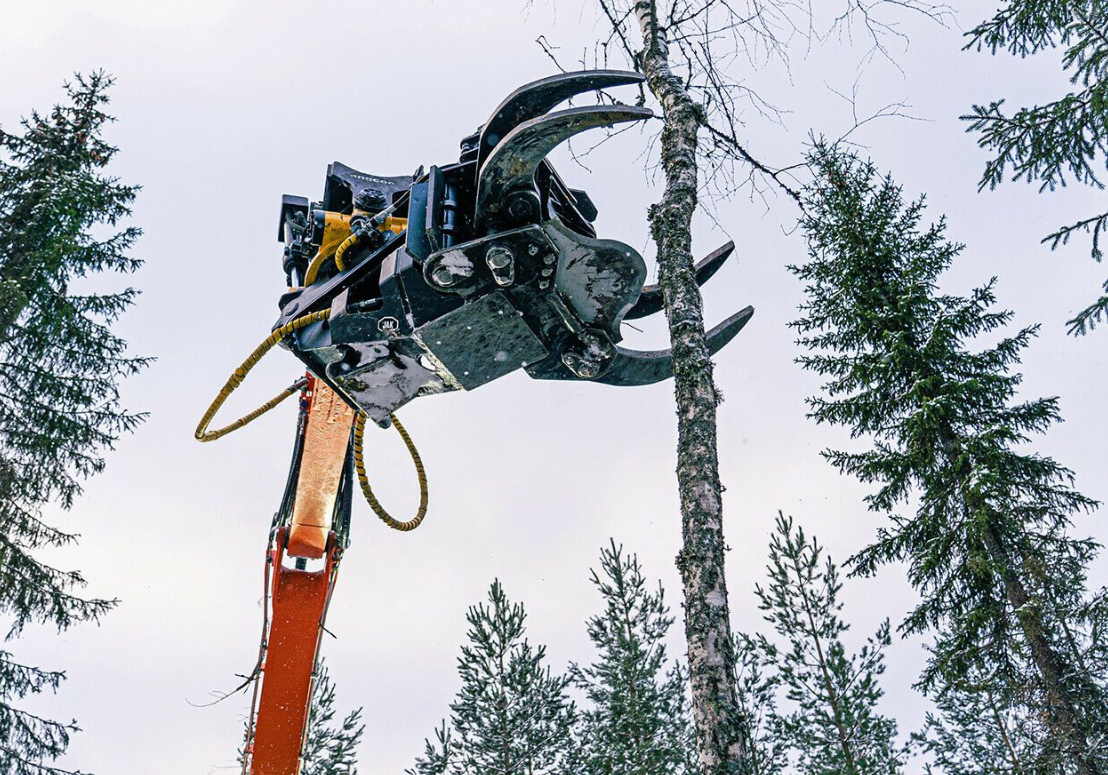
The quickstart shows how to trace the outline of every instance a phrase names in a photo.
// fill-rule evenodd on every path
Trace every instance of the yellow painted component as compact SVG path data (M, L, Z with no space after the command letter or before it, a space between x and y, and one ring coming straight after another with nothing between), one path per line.
M407 228L408 219L404 218L398 218L389 216L385 221L381 230L390 230L397 234L399 234Z
M326 256L331 255L335 250L350 234L351 228L350 223L352 216L327 211L325 217L323 235L320 247L318 252Z
M365 235L364 231L352 232L336 249L334 253L334 260L336 267L339 271L345 271L344 255L346 251L355 246ZM407 223L407 219L394 218L390 217L385 219L385 222L377 228L382 232L389 230L398 235L406 229Z
M343 254L357 243L357 237L351 231L350 221L354 217L328 211L325 212L324 233L319 250L310 263L305 274L304 285L308 286L315 283L326 259L333 255L337 269L341 271L345 269ZM407 219L389 216L380 227L381 231L389 230L398 235L407 228ZM367 215L362 211L356 210L354 215Z
M305 287L314 284L324 263L350 235L351 231L350 223L352 216L329 211L325 211L324 218L324 228L320 246L316 254L310 262L305 273L304 282Z

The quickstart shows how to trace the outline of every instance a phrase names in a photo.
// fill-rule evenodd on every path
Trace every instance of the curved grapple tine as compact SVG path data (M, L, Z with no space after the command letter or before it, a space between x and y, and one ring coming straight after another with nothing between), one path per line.
M534 191L534 173L547 154L564 141L588 129L649 118L654 114L647 108L618 105L614 106L591 106L555 112L524 122L513 129L495 148L479 171L475 217L476 223L484 223L488 217L496 218L503 213L512 194L519 191Z
M639 73L610 70L597 70L558 74L529 83L517 89L500 104L483 126L481 132L478 159L478 170L492 150L511 130L524 121L543 115L560 103L582 93L606 88L643 82L646 78Z
M669 349L654 351L634 351L616 346L617 353L610 366L603 374L591 381L618 386L638 386L652 384L666 379L672 376L672 355ZM748 306L720 323L707 333L707 342L710 353L714 354L731 341L743 328L755 312L752 306Z
M624 320L632 320L641 318L660 311L663 307L663 299L660 285L645 285L637 302L624 316ZM694 267L696 281L699 286L703 286L718 270L734 251L735 246L732 240L711 253Z

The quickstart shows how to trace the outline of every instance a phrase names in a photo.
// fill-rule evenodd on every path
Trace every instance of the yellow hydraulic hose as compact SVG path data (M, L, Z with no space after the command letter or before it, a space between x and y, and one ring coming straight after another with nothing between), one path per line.
M407 192L386 209L373 216L368 222L362 221L359 226L353 227L350 234L343 239L332 254L329 247L335 243L324 240L317 254L310 260L303 279L303 285L307 287L315 283L322 268L328 257L333 256L337 271L345 271L344 254L373 230L387 229L398 235L407 227L407 218L396 218L392 215L408 201L409 194ZM355 210L355 219L362 217L366 214ZM347 216L336 216L347 220Z
M359 242L367 232L356 229L339 244L333 255L335 266L338 271L344 271L346 267L343 258L345 253ZM315 283L327 257L322 248L313 258L306 269L303 284L309 286Z
M248 374L266 354L284 338L306 326L330 318L330 309L324 309L293 320L271 333L232 374L202 417L194 433L195 438L201 442L213 441L245 426L299 391L304 385L304 379L298 381L254 410L224 427L213 430L207 430L214 417L230 395L242 384ZM391 416L391 423L403 440L415 466L420 490L420 502L416 515L408 521L395 520L381 505L370 486L364 464L363 443L366 413L359 411L355 419L353 444L355 468L361 488L367 502L376 515L389 527L404 532L413 530L421 524L426 514L428 505L428 487L426 473L420 456L410 435L395 416Z
M339 271L345 271L345 266L343 260L343 256L346 251L358 243L364 233L355 229L337 248L334 255L334 260L336 267Z
M194 437L201 442L213 441L248 424L273 408L298 391L302 385L299 381L251 412L226 426L209 432L208 427L216 414L230 395L239 387L256 364L275 346L288 335L308 325L329 318L330 309L325 309L292 320L271 333L232 374L202 417L195 431Z
M343 256L347 250L354 246L361 238L364 232L354 231L339 244L333 255L336 268L340 271L345 271ZM305 287L315 283L322 268L328 257L321 248L310 262L306 270L303 282Z
M309 286L315 283L319 273L327 257L321 249L311 260L306 270L303 282L305 287Z
M414 517L406 521L396 520L383 508L373 492L366 473L363 455L363 441L366 419L365 412L359 412L355 420L354 429L354 465L364 497L375 514L390 528L404 532L416 529L422 522L426 514L428 505L428 487L426 475L420 456L411 438L404 427L395 416L391 416L391 423L404 441L415 467L420 489L420 504Z

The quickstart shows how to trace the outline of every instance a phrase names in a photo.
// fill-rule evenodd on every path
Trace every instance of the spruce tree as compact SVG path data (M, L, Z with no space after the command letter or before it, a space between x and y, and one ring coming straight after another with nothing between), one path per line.
M806 299L797 326L801 344L811 352L798 360L826 378L821 396L810 399L811 414L817 421L844 425L868 442L862 451L824 453L836 467L878 487L867 500L874 511L893 514L891 526L880 530L876 542L851 559L856 573L871 574L883 563L903 561L922 600L901 627L907 633L935 632L936 640L920 686L931 693L951 688L980 691L979 676L988 676L994 692L1005 693L1022 686L1030 688L1028 711L1042 719L1048 730L1043 752L1062 772L1105 773L1106 705L1103 675L1097 675L1089 659L1102 606L1087 598L1085 568L1098 547L1090 540L1071 537L1071 517L1096 505L1072 487L1073 474L1051 458L1024 450L1022 446L1060 419L1055 398L1016 400L1020 376L1012 370L1037 329L1033 326L1002 337L994 344L973 349L973 338L1002 331L1013 313L995 309L994 280L964 296L939 293L938 278L964 248L946 239L944 220L923 228L923 200L905 203L898 185L855 156L818 143L809 157L816 179L807 192L803 226L809 242L809 262L792 270L806 283ZM909 503L916 508L911 517L892 513Z
M121 228L138 189L104 172L117 150L102 135L111 118L105 111L112 78L99 72L65 85L66 99L44 115L34 111L14 133L0 129L0 614L8 619L5 641L12 641L28 624L47 624L62 631L77 623L98 620L114 602L80 597L85 581L79 572L55 568L40 559L42 550L74 543L77 537L45 523L41 510L52 502L69 510L80 493L83 480L104 468L104 454L123 432L133 429L142 417L120 408L118 381L142 368L146 360L129 356L125 343L111 328L135 297L133 288L113 293L92 293L81 282L102 273L131 273L142 263L127 254L140 233L136 227ZM0 770L6 775L26 775L62 772L51 764L64 753L76 724L53 721L21 710L15 705L27 696L57 689L65 674L29 665L6 650L0 650Z
M1062 65L1075 89L1054 101L1008 111L1002 99L973 107L971 114L962 117L969 122L969 131L977 133L979 145L990 152L979 186L994 188L1010 177L1039 185L1040 191L1053 190L1073 182L1102 190L1108 173L1108 2L1104 0L1007 0L993 16L970 31L968 46L993 53L1004 50L1024 58L1062 48ZM1068 242L1076 233L1091 234L1092 256L1098 263L1104 256L1101 240L1108 234L1108 211L1085 216L1045 237L1053 249ZM1108 280L1101 296L1069 322L1071 333L1084 334L1108 316Z
M756 640L762 663L775 669L775 682L783 689L792 709L772 719L772 736L791 753L797 772L806 775L894 775L902 770L902 754L896 745L897 723L876 710L883 693L878 681L885 669L883 651L889 644L889 624L887 620L856 654L848 654L843 639L850 626L841 618L840 583L837 566L823 555L822 548L789 518L779 513L770 545L767 587L755 587L766 620L778 634L775 641L760 635ZM777 762L772 762L762 771L771 772L780 765L780 753Z
M490 587L487 604L472 606L466 614L470 628L457 665L463 685L452 704L449 728L444 724L434 741L427 740L425 755L416 761L411 773L465 775L578 775L573 734L577 711L566 695L569 678L554 675L545 663L545 646L532 647L525 637L525 611L522 605L509 602L498 579Z
M604 611L587 621L588 634L598 653L590 667L571 666L571 675L575 685L583 691L589 704L580 717L580 740L583 771L591 775L690 775L697 772L695 740L687 697L687 676L679 663L669 664L663 640L673 622L660 583L653 591L648 587L636 555L626 553L613 541L601 551L599 572L594 569L590 578L604 601Z
M1041 737L1045 731L1026 710L1028 702L1020 696L1009 697L999 693L985 682L983 687L967 690L949 687L938 694L935 700L936 710L928 713L922 731L912 737L916 748L930 759L924 769L929 775L1025 775L1058 771L1050 761L1040 761L1040 754L1044 749Z

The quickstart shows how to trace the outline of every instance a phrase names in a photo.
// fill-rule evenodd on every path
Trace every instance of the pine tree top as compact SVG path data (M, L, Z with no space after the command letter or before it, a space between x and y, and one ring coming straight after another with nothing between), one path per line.
M545 646L533 647L525 637L526 614L523 605L509 601L499 580L493 580L486 602L471 607L466 614L469 630L457 664L462 686L451 706L450 723L439 730L434 741L426 740L426 751L411 771L419 775L497 773L504 775L571 775L573 758L572 736L577 710L566 694L569 678L555 675L545 663Z
M661 585L649 586L637 558L612 540L601 551L599 568L592 570L591 579L603 602L602 612L587 619L588 634L597 652L591 664L571 666L570 674L575 685L584 692L588 703L580 714L579 737L584 771L594 775L677 775L696 772L694 736L687 696L687 675L681 664L668 662L664 641L672 622Z
M756 592L765 620L772 625L777 637L740 638L740 651L751 674L741 695L770 702L770 715L755 751L765 762L766 773L783 769L787 751L800 774L811 775L834 772L849 775L893 774L900 773L904 757L896 742L897 724L876 707L883 694L879 680L885 669L883 650L890 644L889 624L886 619L856 653L849 653L843 638L850 628L843 618L838 569L816 540L780 512L770 544L767 586L757 585ZM780 689L789 705L789 712L778 712L775 694ZM770 674L762 679L757 673L765 671Z

